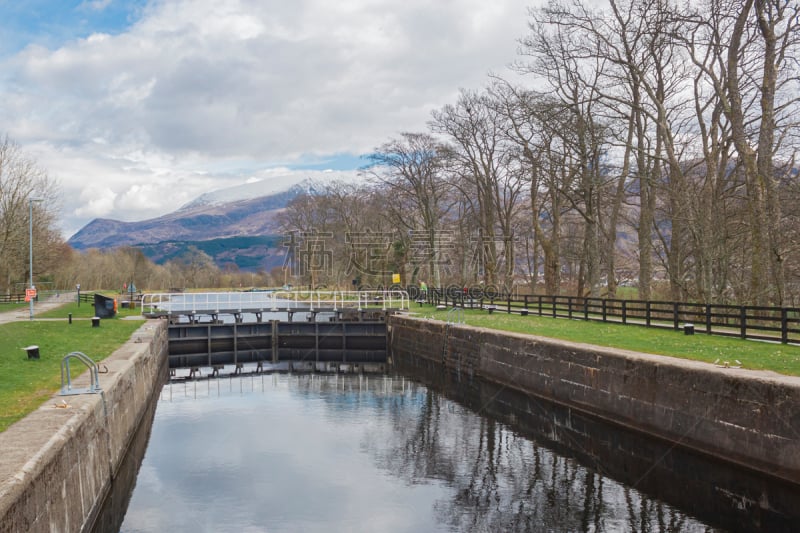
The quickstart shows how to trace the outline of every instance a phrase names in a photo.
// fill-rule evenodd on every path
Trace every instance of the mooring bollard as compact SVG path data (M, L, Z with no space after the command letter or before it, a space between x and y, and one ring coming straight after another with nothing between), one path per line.
M92 322L92 327L99 327L100 325L100 318L96 316L94 318L93 316L91 320Z
M38 345L32 345L25 348L24 349L27 353L28 359L30 360L32 359L39 360L40 358L39 348Z

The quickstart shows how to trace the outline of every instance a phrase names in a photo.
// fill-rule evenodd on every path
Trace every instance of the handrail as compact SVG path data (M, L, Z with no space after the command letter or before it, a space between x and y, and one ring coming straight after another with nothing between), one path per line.
M465 322L464 315L464 309L460 307L454 307L447 311L447 324L462 324Z
M88 393L92 394L102 392L99 383L99 372L96 363L84 353L75 351L68 354L62 359L61 366L61 390L60 395L74 395ZM90 388L73 389L72 387L70 370L69 365L69 361L73 358L78 359L90 369ZM66 377L66 387L65 384L65 375Z
M142 296L141 307L141 314L196 314L200 312L212 312L217 314L289 310L302 309L311 311L328 308L335 310L346 308L362 309L371 305L380 305L383 310L392 309L408 310L410 305L410 298L405 290L394 289L388 290L353 291L301 291L226 292L188 293L146 293Z

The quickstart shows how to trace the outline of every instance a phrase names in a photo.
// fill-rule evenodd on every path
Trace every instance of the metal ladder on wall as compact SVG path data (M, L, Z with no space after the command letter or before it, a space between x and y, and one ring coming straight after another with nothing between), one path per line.
M451 324L464 324L464 312L463 308L458 307L454 307L447 311L447 319L445 327L442 351L442 362L444 362L447 355L449 344L449 332Z
M447 311L447 324L464 324L464 312L463 308L459 307L454 307Z
M82 352L71 352L62 359L61 366L61 390L60 395L96 394L102 392L99 383L99 372L96 363L90 358ZM90 372L90 387L86 388L72 388L70 369L70 359L77 359L89 368Z

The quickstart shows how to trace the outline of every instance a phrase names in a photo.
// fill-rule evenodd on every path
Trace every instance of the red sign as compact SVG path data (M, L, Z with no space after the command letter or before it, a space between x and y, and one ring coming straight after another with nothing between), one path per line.
M36 298L37 292L38 291L34 288L30 289L30 288L25 290L25 301L28 302L32 299Z

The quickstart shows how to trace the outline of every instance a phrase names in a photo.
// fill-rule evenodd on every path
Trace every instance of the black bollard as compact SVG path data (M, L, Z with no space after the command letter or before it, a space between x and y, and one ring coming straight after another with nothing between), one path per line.
M72 313L69 313L68 316L68 323L71 324L72 324Z
M28 359L31 360L31 359L38 360L40 359L39 347L36 345L32 345L25 348L24 349L27 353Z

